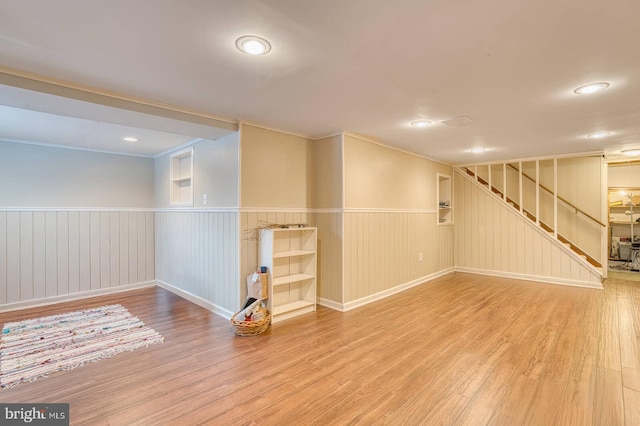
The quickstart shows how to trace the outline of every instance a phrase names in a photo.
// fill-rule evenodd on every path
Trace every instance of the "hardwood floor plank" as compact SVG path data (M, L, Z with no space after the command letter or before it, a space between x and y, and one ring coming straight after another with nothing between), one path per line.
M634 310L634 306L629 300L623 299L618 299L617 305L618 309L619 330L620 338L621 366L636 369L640 368L640 349L639 351L640 333L638 330L638 324L640 324L640 319L638 316L638 311Z
M0 391L2 402L70 402L72 425L220 424L229 425L332 424L403 424L502 425L507 424L594 425L638 424L640 377L638 352L640 329L640 283L611 279L602 291L459 273L453 273L388 298L345 313L319 307L316 312L276 324L260 336L236 337L229 322L163 289L153 287L19 311L0 312L1 323L119 302L165 338L165 343L141 349Z
M623 393L621 374L619 371L601 368L597 368L594 407L594 423L602 425L624 425Z
M626 387L636 391L640 391L640 369L635 369L626 367L622 367L622 375L623 385Z
M617 299L616 294L616 288L611 285L606 285L603 291L603 298L601 306L602 310L598 323L600 329L599 332L600 341L598 346L599 350L598 361L598 367L606 369L621 370L620 350L620 341Z
M630 425L640 425L640 392L635 390L630 389L626 387L623 389L624 405L624 414L625 424Z

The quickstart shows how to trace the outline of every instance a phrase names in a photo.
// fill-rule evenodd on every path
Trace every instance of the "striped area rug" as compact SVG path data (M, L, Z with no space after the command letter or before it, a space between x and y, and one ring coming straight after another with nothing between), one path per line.
M124 351L132 351L137 348L163 342L164 338L154 330L135 317L123 306L116 304L101 307L4 324L0 341L0 386L5 389L23 382L29 382L57 371L69 370L87 363L110 357Z

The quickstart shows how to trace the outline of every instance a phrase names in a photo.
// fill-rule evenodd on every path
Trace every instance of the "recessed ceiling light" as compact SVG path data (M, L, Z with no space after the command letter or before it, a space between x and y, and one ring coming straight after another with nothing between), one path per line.
M630 149L622 150L621 153L626 156L640 156L640 149L638 148L634 148L636 149Z
M124 137L123 140L129 142L137 142L140 140L134 137Z
M468 152L475 153L482 153L487 151L487 148L479 147L475 148L473 148L468 150Z
M587 135L588 139L589 138L599 139L607 137L614 134L613 132L605 131L601 132L597 132L592 134Z
M412 126L421 128L426 127L432 124L432 122L427 120L418 120L410 123Z
M242 52L249 55L256 56L264 55L270 52L271 48L271 44L265 39L261 37L250 35L240 37L236 41L236 47Z
M574 93L579 94L591 94L605 89L609 87L609 83L605 82L598 82L596 83L592 83L585 85L579 87L574 90Z

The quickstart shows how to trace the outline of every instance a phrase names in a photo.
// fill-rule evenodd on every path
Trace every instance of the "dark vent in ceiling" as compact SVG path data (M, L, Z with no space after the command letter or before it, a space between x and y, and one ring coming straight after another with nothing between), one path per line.
M469 118L470 117L464 116L459 116L447 120L441 121L441 123L451 127L463 127L468 126L474 124L474 121Z

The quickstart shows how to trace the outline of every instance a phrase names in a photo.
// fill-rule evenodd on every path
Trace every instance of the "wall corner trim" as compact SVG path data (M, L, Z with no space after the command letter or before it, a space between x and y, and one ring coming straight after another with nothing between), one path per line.
M199 306L204 308L221 317L230 320L234 313L203 298L181 289L173 285L160 280L156 280L156 285L177 295Z
M344 312L343 304L332 300L320 297L318 297L317 300L317 304L337 311Z

